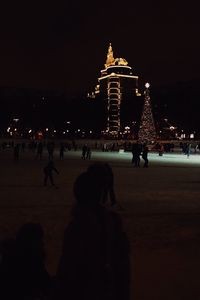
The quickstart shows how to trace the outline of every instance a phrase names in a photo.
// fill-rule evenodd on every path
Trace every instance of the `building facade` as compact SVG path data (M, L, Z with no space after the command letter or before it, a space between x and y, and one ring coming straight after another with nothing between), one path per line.
M104 127L107 134L111 136L118 136L123 131L125 127L129 128L134 121L135 100L137 97L142 95L138 92L138 76L134 75L132 69L124 58L114 58L113 49L110 43L108 50L106 62L102 71L101 69L101 75L98 79L98 83L93 94L93 98L100 94L100 98L104 101L106 115L105 120L106 123Z

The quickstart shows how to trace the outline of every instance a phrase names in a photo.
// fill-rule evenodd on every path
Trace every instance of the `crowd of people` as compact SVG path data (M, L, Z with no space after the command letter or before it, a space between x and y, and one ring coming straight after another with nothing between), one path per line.
M65 152L73 150L75 151L80 150L81 152L81 158L84 160L90 160L92 157L92 150L100 150L104 152L123 151L132 153L132 159L131 161L134 167L139 168L141 165L141 158L143 161L143 167L148 169L149 165L149 161L148 156L149 152L157 152L160 157L165 153L175 152L175 147L174 143L162 143L158 142L153 145L150 145L150 150L147 144L143 144L136 141L135 143L127 142L120 143L118 142L111 142L107 143L103 142L85 143L80 144L74 140L66 142L61 142L56 144L52 141L44 142L46 141L32 141L28 143L24 142L19 143L17 142L5 142L0 145L0 149L4 150L7 148L13 148L13 153L14 161L18 161L25 151L27 149L33 153L35 159L42 160L47 153L50 164L46 166L46 170L44 170L45 175L44 182L46 186L49 178L51 185L54 185L53 175L53 171L58 172L55 167L53 162L54 160L55 149L57 148L59 154L58 155L60 160L63 160L65 156ZM179 151L186 155L188 159L191 154L197 154L200 150L200 144L197 143L181 142L176 147L176 152L178 147Z
M105 152L115 152L123 149L124 152L133 152L133 148L136 147L137 148L136 144L141 146L140 152L142 152L142 148L144 144L137 142L107 141L93 141L84 142L84 139L82 142L73 140L71 141L63 141L59 142L51 141L36 141L22 142L15 140L16 141L4 142L0 143L0 150L4 150L8 148L13 149L13 155L15 160L18 160L20 157L20 153L24 153L27 149L33 152L33 153L37 159L42 159L45 150L48 154L49 158L52 160L56 148L59 150L59 157L61 160L64 159L65 152L81 150L83 159L91 159L92 151L95 150ZM181 152L187 155L192 153L195 154L200 152L200 144L196 142L181 142L176 144L167 142L157 142L154 144L150 145L151 151L156 152L161 156L165 153L175 152L176 151Z
M0 246L0 281L1 285L0 294L0 298L6 300L10 299L31 300L56 300L60 299L79 300L126 300L130 299L130 250L128 238L123 228L120 216L116 211L110 208L116 203L116 199L114 189L114 178L112 170L109 164L103 163L96 163L89 166L87 170L78 176L74 183L73 190L76 202L72 212L72 218L64 233L62 252L58 265L56 275L52 277L48 272L45 265L44 236L44 232L41 224L33 223L24 224L18 231L15 238L1 241Z

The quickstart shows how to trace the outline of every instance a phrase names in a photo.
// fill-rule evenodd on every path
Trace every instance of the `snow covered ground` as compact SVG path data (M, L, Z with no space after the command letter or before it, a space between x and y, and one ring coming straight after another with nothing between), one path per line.
M131 243L132 271L132 299L141 300L174 299L200 299L200 154L192 155L188 158L182 154L169 153L159 157L157 153L149 153L149 169L142 168L143 163L141 159L141 168L134 168L131 164L131 153L93 152L91 161L82 161L80 151L74 152L66 152L64 161L59 161L58 152L55 153L55 164L61 174L55 176L55 181L59 188L43 187L43 168L47 161L47 153L42 160L36 160L33 153L28 151L22 154L18 162L14 162L11 148L0 152L0 239L14 236L17 230L23 223L31 221L41 223L45 231L45 242L47 254L47 269L54 275L60 255L64 229L70 218L70 214L74 201L72 190L74 179L94 161L105 161L110 163L113 168L115 179L115 189L118 200L124 209L120 213L123 219L124 227Z

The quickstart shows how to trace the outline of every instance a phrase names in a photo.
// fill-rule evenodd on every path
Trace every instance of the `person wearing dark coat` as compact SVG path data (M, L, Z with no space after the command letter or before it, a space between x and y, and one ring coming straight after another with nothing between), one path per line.
M132 164L134 164L134 167L140 167L140 161L141 149L141 145L137 143L132 145Z
M47 149L49 157L50 162L52 160L53 160L54 147L54 143L52 142L51 142L47 144Z
M107 209L101 204L104 191L104 186L101 181L89 172L83 172L76 180L74 184L74 193L76 200L76 205L73 211L73 219L65 230L62 253L59 264L56 276L56 282L55 299L86 300L129 300L130 267L129 258L129 244L126 236L123 230L121 220L118 214Z
M0 262L0 276L1 282L0 299L5 300L17 299L24 300L37 300L35 299L43 300L47 299L51 292L52 286L52 280L45 267L45 254L43 241L44 233L40 224L34 223L26 223L19 229L15 240L4 242L2 251L2 258Z
M88 145L86 152L86 159L89 159L90 161L91 157L91 149Z
M86 144L84 144L82 148L82 159L86 160L84 159L86 159L86 155L87 151L88 148Z
M5 239L1 241L0 242L0 293L0 299L8 300L13 299L17 299L16 296L16 289L17 287L15 270L17 269L15 268L16 262L16 251L15 246L16 248L15 240L13 239Z
M60 160L63 160L64 158L65 147L63 143L61 143L60 146Z
M148 167L148 153L149 151L147 146L145 145L143 149L142 155L143 161L144 159L144 163L143 167L146 168Z
M36 158L39 158L41 161L42 157L43 149L43 144L41 141L38 145L37 149L37 153Z
M51 279L45 267L45 257L44 244L43 240L44 238L44 234L43 229L41 225L37 223L27 223L22 225L17 233L16 240L16 251L18 282L19 291L21 295L21 299L45 299L49 293L51 288Z
M90 165L87 170L89 172L94 176L100 181L104 180L103 181L102 183L104 186L104 193L102 197L102 203L104 204L108 202L109 199L110 201L111 206L115 206L117 203L116 197L114 189L114 177L113 172L111 166L107 163L95 163L91 165Z
M53 175L53 171L57 173L58 174L59 174L58 170L55 167L53 161L49 161L49 162L45 168L44 166L44 186L48 185L47 184L48 179L49 179L52 186L56 185L54 184Z
M20 146L21 145L17 144L14 146L14 160L17 161L19 160L19 156Z

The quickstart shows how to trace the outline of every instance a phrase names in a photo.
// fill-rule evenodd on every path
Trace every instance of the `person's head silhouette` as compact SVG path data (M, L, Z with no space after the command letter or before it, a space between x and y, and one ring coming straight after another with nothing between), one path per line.
M43 240L44 236L43 230L40 224L36 223L25 223L19 230L16 237L16 242L18 250L22 254L26 256L26 257L30 257L31 256L36 258L36 257L42 261L43 261L45 255L44 250Z
M92 177L96 178L97 181L101 184L103 191L103 196L102 201L104 204L107 200L107 197L110 190L113 189L113 182L114 178L111 166L107 163L94 163L89 166L87 172L89 172L90 173Z
M93 206L98 205L101 201L103 193L104 187L102 183L99 179L99 178L94 176L90 173L88 172L84 172L77 178L74 184L74 194L78 204L88 206Z

